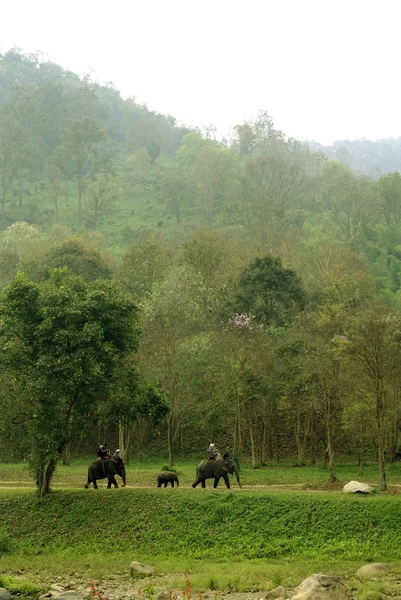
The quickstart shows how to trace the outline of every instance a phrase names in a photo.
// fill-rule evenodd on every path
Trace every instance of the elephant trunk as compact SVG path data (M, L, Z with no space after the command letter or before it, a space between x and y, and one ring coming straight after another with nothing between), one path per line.
M126 472L124 466L121 473L122 483L122 487L125 487L126 485Z
M234 472L236 476L237 481L240 488L242 489L242 486L240 480L239 471L236 465L234 467Z

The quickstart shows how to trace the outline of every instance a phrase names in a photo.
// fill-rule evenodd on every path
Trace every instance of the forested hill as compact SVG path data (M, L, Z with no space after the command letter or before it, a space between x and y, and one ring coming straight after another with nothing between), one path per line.
M325 146L315 142L307 142L311 149L315 151L321 152L329 158L338 160L346 166L354 170L365 174L374 179L378 179L383 174L395 172L401 170L401 137L396 138L382 139L374 141L365 139L355 140L341 140L335 141L333 145Z
M180 452L204 452L206 440L230 446L238 456L252 457L253 466L286 455L315 461L328 447L331 474L334 478L334 448L361 457L367 451L380 457L382 484L384 455L396 457L401 429L400 389L401 371L401 176L397 170L374 179L349 167L343 155L332 159L276 129L270 116L262 110L253 120L235 125L230 142L216 140L213 132L181 128L173 117L162 115L121 96L112 85L103 86L16 50L0 56L0 406L4 417L0 425L0 455L40 460L41 477L55 469L54 457L86 436L90 449L113 436L121 450L142 453L168 448L169 462ZM159 421L167 404L169 418Z

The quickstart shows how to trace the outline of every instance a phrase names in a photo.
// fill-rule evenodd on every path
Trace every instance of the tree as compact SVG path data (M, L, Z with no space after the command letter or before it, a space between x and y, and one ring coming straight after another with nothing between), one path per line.
M392 394L398 388L401 371L401 345L400 322L399 316L390 314L386 307L377 307L366 311L356 317L349 331L349 345L348 356L359 371L360 375L370 381L366 391L371 393L374 399L374 409L377 439L379 478L380 491L387 490L385 464L386 436L388 424L387 419L391 414Z
M297 312L303 308L305 299L300 279L294 270L283 265L280 259L269 256L255 258L240 274L233 295L226 308L229 315L237 313L251 313L259 323L269 326L273 325L280 326L286 325Z
M87 282L99 279L110 279L111 275L111 270L108 264L104 260L100 253L88 243L85 244L83 239L78 237L70 237L61 244L48 251L42 261L42 273L47 277L56 268L68 268L71 274L81 277Z
M394 224L399 224L401 220L401 176L399 172L387 173L381 176L376 185L379 201L379 208L387 226Z
M93 225L93 229L97 231L100 218L108 215L112 212L112 208L117 199L119 192L116 180L116 173L109 158L103 158L103 165L99 165L99 171L87 185L87 189L86 212L90 221Z
M192 173L193 179L201 193L203 199L205 212L209 223L212 221L216 208L216 203L222 196L230 179L233 179L233 171L236 157L230 150L219 148L207 143L200 151L192 165Z
M82 214L82 198L86 183L103 165L103 161L97 161L98 155L98 146L106 137L104 131L102 131L96 121L88 117L82 119L72 118L67 124L62 134L61 145L53 157L53 161L65 173L67 177L77 185L78 195L78 228L81 228Z
M0 119L0 188L2 208L2 226L5 227L5 212L6 196L9 189L19 172L23 163L24 157L24 149L25 137L23 129L15 119L2 115Z
M21 381L21 393L25 406L25 421L27 425L30 450L29 463L35 476L40 496L44 496L49 492L51 480L58 461L66 445L72 440L77 440L92 428L99 399L106 400L112 385L114 372L125 355L136 350L138 343L137 315L134 305L115 287L108 283L100 281L86 283L80 277L71 277L66 270L56 270L47 284L41 285L33 284L20 273L6 288L1 306L1 349L0 360L4 369L12 376Z

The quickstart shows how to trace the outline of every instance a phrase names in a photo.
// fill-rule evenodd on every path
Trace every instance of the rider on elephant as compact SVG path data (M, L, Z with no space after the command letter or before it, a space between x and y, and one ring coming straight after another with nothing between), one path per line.
M123 460L120 455L120 449L116 449L115 454L114 452L113 458L116 462L118 464L122 464L123 462Z
M208 460L210 460L214 461L219 459L220 458L220 454L214 443L210 443L208 450Z
M100 445L98 450L97 453L98 459L101 460L110 458L110 451L107 449L106 449L104 445Z

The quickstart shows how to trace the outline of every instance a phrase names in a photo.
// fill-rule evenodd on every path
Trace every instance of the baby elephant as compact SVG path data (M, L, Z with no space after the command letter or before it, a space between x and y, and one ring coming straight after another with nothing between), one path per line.
M178 488L179 482L178 477L176 473L169 471L162 471L158 474L157 479L157 487L161 487L163 483L165 488L169 484L167 483L171 483L171 486L174 487L174 482L176 482Z

